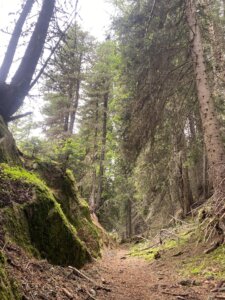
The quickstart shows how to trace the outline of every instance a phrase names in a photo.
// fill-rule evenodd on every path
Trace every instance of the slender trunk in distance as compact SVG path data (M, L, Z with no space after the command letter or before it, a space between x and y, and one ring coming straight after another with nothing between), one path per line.
M101 148L100 161L98 179L98 188L96 202L96 209L97 209L101 206L102 198L101 200L102 194L103 185L105 166L104 168L105 159L106 147L107 127L108 108L109 92L109 88L108 86L104 95L103 104L103 112L102 131L102 139Z

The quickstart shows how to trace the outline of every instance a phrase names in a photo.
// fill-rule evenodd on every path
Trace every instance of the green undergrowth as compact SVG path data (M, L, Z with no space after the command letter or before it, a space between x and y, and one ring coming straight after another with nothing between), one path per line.
M3 300L18 300L22 299L16 282L11 277L10 279L5 268L5 258L1 251L0 253L0 299Z
M186 244L187 244L191 237L192 233L190 230L186 231L185 229L177 234L176 233L176 237L164 240L164 242L160 245L156 243L147 241L145 242L140 243L136 245L132 246L130 253L131 257L132 256L143 258L149 261L151 261L157 258L161 254L173 249L178 251ZM153 245L156 244L156 246Z
M207 277L212 276L215 278L220 279L224 279L225 277L225 245L222 245L212 252L208 254L203 253L199 255L193 256L194 257L188 259L183 263L183 267L181 273L182 273L187 276L201 276Z
M131 246L130 255L133 256L143 258L149 261L153 261L155 259L161 259L165 258L165 262L168 258L174 261L174 265L177 266L177 272L184 277L212 277L216 279L225 279L225 245L222 245L212 252L205 255L204 250L208 248L205 243L198 237L202 236L202 229L196 222L196 226L194 223L192 229L184 230L180 230L176 233L176 237L164 240L163 244L154 246L154 242L147 241ZM175 255L179 254L175 260Z
M29 253L38 257L46 258L53 264L81 266L86 262L91 260L91 256L84 242L80 238L74 225L68 219L61 206L56 200L52 193L43 181L34 174L27 171L21 168L11 167L5 164L0 164L0 178L3 183L7 183L7 187L9 187L14 194L8 194L8 189L1 189L1 197L8 203L2 210L2 215L4 219L4 227L6 234L6 238L10 241L14 242L25 249ZM25 197L26 193L29 197ZM9 203L7 202L10 196ZM23 198L22 202L19 200Z

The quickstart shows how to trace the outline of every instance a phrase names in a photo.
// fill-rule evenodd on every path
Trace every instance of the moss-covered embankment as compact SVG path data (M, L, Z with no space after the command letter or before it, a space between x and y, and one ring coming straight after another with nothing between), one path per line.
M19 292L17 284L14 280L15 279L9 278L9 277L5 268L6 259L2 252L0 250L0 299L3 300L20 300L21 298L20 292Z
M213 249L211 241L206 241L204 238L205 233L201 227L201 223L199 223L199 215L196 219L190 220L184 225L168 229L168 236L159 242L159 238L153 241L147 241L131 246L130 255L133 256L143 258L149 261L159 260L169 268L175 268L177 273L178 274L186 278L199 279L203 278L203 280L208 278L217 279L224 279L225 275L225 245L223 244L216 249L208 252L209 249Z
M52 179L58 176L57 189L50 185L50 189L46 184L39 176L20 167L11 167L7 164L0 164L0 223L1 227L0 234L0 241L3 249L7 244L14 243L23 248L25 252L32 256L39 258L46 258L51 264L66 265L70 265L80 267L86 262L90 261L92 256L98 256L100 252L100 237L97 227L92 223L88 206L85 201L79 198L74 178L70 171L63 172L54 168L54 173L52 173ZM3 256L0 262L0 299L19 299L14 292L12 282L8 277L4 267L5 263ZM46 169L39 166L40 174L47 179L47 175ZM52 171L49 164L49 173Z
M53 195L43 181L34 174L28 172L21 168L10 167L5 164L0 164L0 182L2 188L0 192L0 202L6 239L14 242L19 245L32 254L48 259L53 264L81 266L87 261L91 260L91 256L86 245L78 236L76 228L70 223L63 211L60 204L56 201Z
M54 197L60 205L66 217L69 221L76 229L78 237L84 242L88 250L92 256L97 257L99 256L101 248L101 241L100 237L101 233L97 226L94 225L91 216L90 212L89 207L86 201L80 197L75 180L73 173L69 170L64 171L56 164L45 162L40 161L35 163L35 169L44 180L53 193Z

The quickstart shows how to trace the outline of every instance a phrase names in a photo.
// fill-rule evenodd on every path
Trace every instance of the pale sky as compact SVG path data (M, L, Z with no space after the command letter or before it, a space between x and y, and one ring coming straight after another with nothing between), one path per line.
M81 20L84 28L99 39L102 40L105 38L105 33L108 28L109 28L110 20L110 16L112 13L112 6L109 4L104 0L80 0L79 5L80 9L80 13L82 20Z
M80 22L83 28L89 32L100 40L103 40L105 36L105 32L109 26L110 22L110 14L112 13L112 9L107 1L108 0L79 0L79 6L78 4L80 18ZM15 4L21 3L17 0L0 0L0 28L7 26L8 18L8 14L15 11L19 7Z

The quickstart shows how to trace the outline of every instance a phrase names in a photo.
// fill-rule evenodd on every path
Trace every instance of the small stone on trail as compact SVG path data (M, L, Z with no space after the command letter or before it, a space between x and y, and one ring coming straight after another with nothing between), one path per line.
M94 289L90 289L89 294L90 292L91 296L96 297L97 294L95 290Z
M119 259L123 260L128 258L124 256Z
M208 280L214 280L214 276L212 275L210 275L205 278Z
M185 279L187 280L183 280L179 281L179 284L183 286L192 286L194 281L189 279Z
M102 283L105 284L107 283L105 279L103 278L101 278Z
M168 286L165 284L161 284L159 287L162 289L166 289Z
M161 258L161 254L158 252L157 251L154 255L154 259L158 259Z

